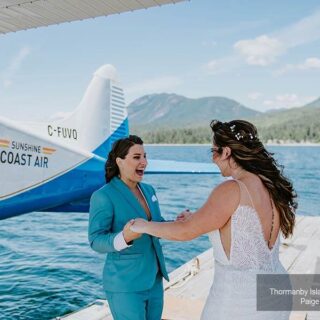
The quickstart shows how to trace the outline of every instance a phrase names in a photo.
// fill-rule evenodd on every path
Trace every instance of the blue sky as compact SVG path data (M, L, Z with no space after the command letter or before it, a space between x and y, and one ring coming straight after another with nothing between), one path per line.
M103 64L110 63L116 67L125 92L128 103L145 94L165 92L179 94L192 98L208 96L223 96L234 99L248 107L263 111L276 108L300 106L319 97L320 55L320 4L318 0L284 0L280 1L228 0L223 1L207 0L192 0L186 2L116 15L0 35L0 115L19 120L42 120L61 112L70 112L78 105L94 71Z

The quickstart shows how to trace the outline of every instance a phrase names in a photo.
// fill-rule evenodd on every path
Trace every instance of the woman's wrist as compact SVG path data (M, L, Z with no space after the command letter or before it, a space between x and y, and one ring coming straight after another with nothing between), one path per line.
M151 224L152 226L152 221L146 221L145 228L145 230L146 234L150 229Z
M123 235L123 237L126 243L128 244L132 241L128 235L127 235L125 231L122 231Z

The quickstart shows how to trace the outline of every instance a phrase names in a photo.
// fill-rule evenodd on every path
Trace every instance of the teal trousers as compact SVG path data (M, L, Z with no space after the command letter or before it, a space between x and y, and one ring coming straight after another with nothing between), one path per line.
M163 307L163 285L162 276L158 275L152 288L148 290L137 292L128 293L116 292L106 292L106 295L111 312L114 320L161 320L161 318Z

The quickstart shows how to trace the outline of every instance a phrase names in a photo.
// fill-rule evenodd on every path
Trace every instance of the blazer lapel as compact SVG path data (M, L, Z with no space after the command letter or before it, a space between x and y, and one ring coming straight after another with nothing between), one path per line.
M146 216L142 207L139 202L129 188L122 180L117 177L114 177L111 181L112 185L118 190L125 199L127 202L135 211L139 216L145 218Z
M140 189L143 194L144 197L147 203L147 205L149 208L151 216L151 220L152 220L153 210L153 205L151 199L150 199L148 191L146 189L143 184L138 183Z
M148 191L144 184L140 184L139 182L139 186L146 200L150 211L151 217L151 219L155 221L159 221L159 216L160 212L158 212L158 203L154 200L158 201L156 196L153 192L151 193Z

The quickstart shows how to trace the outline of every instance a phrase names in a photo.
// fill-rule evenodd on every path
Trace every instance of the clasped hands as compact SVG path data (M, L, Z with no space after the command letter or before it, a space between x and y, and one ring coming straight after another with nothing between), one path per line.
M129 243L129 242L139 238L143 233L147 233L147 229L148 221L144 219L140 218L129 220L123 229L123 235L126 242ZM186 210L177 215L175 222L176 221L185 221L189 219L192 215L192 211L191 213L187 208Z

